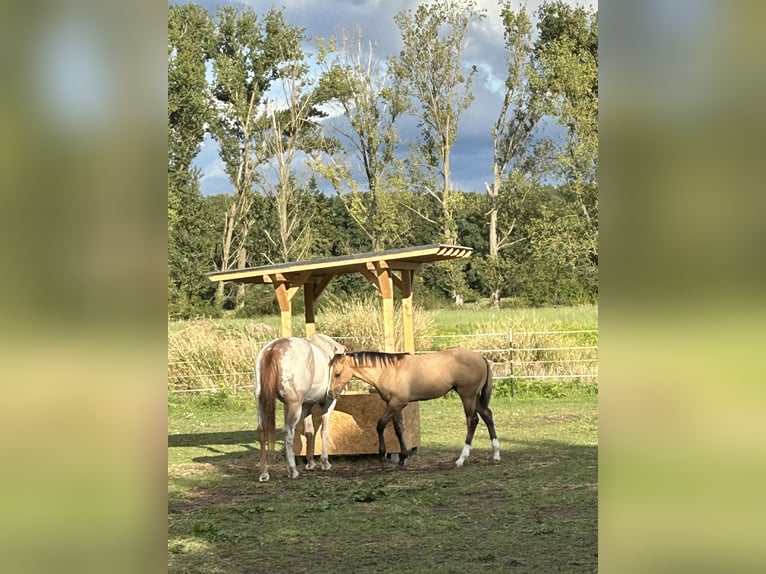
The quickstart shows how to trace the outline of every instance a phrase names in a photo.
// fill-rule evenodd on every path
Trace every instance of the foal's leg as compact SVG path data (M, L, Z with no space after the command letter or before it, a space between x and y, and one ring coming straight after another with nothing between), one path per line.
M493 459L496 463L500 461L500 444L497 435L493 419L493 415L491 409L488 407L484 407L481 405L477 405L477 410L482 419L487 426L493 450Z
M331 466L328 455L329 429L329 421L336 404L337 400L333 399L332 401L322 414L322 442L321 465L322 470L330 470Z
M472 440L478 423L479 417L476 411L476 397L465 397L461 396L466 417L467 432L464 446L460 456L455 463L457 467L462 467L464 462L468 457L470 453Z
M390 403L387 403L387 407L384 413L377 423L376 428L379 439L379 455L381 463L385 463L386 453L386 449L384 437L384 432L387 425L395 415L402 407L397 408Z
M299 474L296 468L295 458L293 444L294 446L295 429L301 416L302 408L300 404L290 404L286 406L284 430L285 440L285 451L288 467L288 476L291 478L297 478Z
M313 404L303 404L301 415L304 424L303 433L306 438L306 456L307 458L306 469L311 471L316 465L314 461L315 443L315 430L313 424L313 419L312 410Z
M403 415L401 410L394 415L393 420L394 429L400 445L400 456L399 465L404 466L408 457L408 449L405 440L403 428Z

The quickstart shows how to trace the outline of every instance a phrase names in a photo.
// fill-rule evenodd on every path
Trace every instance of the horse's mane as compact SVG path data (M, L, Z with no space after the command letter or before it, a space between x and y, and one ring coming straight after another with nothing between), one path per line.
M346 352L346 356L351 357L357 366L395 366L409 353L389 353L373 351ZM336 355L330 363L333 364L342 355Z

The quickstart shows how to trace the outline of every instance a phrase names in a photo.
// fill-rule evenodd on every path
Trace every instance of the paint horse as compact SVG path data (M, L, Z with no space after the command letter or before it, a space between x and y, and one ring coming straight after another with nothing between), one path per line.
M492 376L491 363L481 355L465 348L457 347L420 355L360 351L335 355L331 362L332 375L331 388L336 391L342 391L353 375L375 388L388 406L376 426L379 439L379 452L382 463L385 459L386 449L384 439L384 429L391 420L400 445L400 465L404 465L408 454L403 431L402 409L410 402L437 398L454 389L461 398L466 418L467 432L464 447L455 465L461 467L470 454L472 440L480 416L487 425L493 450L493 460L500 461L500 447L489 403L492 390Z
M258 407L260 453L260 482L268 481L270 477L268 470L269 458L274 450L276 435L275 413L277 399L285 404L284 431L284 442L289 476L294 479L298 477L293 449L296 426L300 419L304 418L304 434L307 440L307 470L316 467L314 460L315 437L311 412L314 403L320 404L322 416L322 443L321 468L328 471L331 467L327 451L329 435L329 420L336 403L335 395L330 396L330 361L335 354L345 352L344 346L325 335L317 333L305 339L293 337L274 339L264 346L256 359L254 379L254 392Z

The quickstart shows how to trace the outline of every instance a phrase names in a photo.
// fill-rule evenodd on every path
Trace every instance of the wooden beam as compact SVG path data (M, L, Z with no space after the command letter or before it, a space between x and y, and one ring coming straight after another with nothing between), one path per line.
M302 286L307 280L311 274L312 270L307 270L302 272L285 275L286 280L292 285L297 286Z
M387 262L390 268L398 270L417 270L421 265L421 263L404 261L399 261L393 260Z
M403 286L402 281L391 269L391 271L390 275L394 285L397 288L401 291L403 291ZM402 274L409 272L406 270L401 271Z
M361 274L365 278L380 292L380 287L378 278L377 271L373 265L368 263L366 266L360 266L358 269Z
M413 295L414 270L402 270L402 285L401 289L402 295L402 318L404 345L405 352L411 353L415 353L414 328Z
M320 279L315 285L313 291L314 303L329 284L335 275L333 274L327 274Z

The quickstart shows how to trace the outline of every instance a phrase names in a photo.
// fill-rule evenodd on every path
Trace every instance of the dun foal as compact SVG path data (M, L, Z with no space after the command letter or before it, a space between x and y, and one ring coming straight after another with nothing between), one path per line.
M472 440L480 415L487 426L491 440L494 461L500 461L500 448L489 403L492 389L491 363L481 355L465 348L456 347L441 351L420 355L400 354L373 352L355 352L335 355L330 363L332 371L331 390L340 392L354 375L375 388L388 406L376 426L379 438L379 452L382 462L385 458L386 450L384 439L384 430L389 421L393 421L401 452L400 464L404 465L408 454L403 432L402 409L410 402L437 398L454 389L461 398L466 418L467 432L464 447L455 465L461 467L470 454Z

